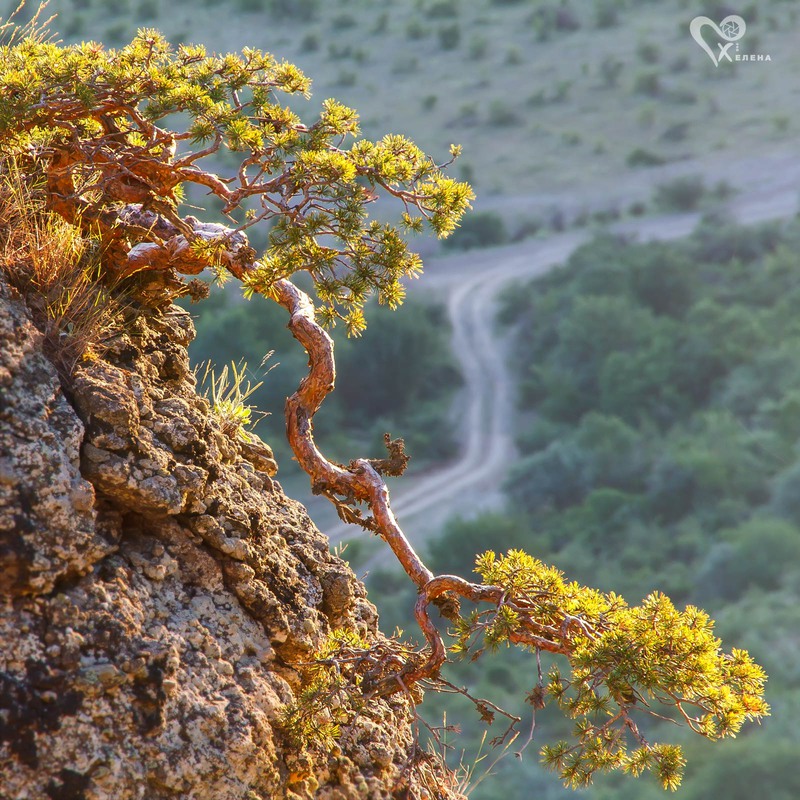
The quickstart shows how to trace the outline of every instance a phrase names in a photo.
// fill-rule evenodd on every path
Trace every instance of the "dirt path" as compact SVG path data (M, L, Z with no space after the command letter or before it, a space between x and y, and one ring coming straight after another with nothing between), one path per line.
M403 479L392 489L392 506L411 543L417 548L438 531L442 522L454 513L466 516L501 503L500 487L514 458L512 425L513 413L513 384L494 323L498 294L510 283L539 276L563 261L581 244L591 238L587 231L571 231L542 240L529 240L513 246L476 251L429 261L424 279L409 290L442 294L453 329L453 350L459 362L465 382L461 427L462 452L456 461L435 471ZM766 219L789 216L797 211L799 169L787 170L783 164L779 170L763 175L757 190L747 188L727 205L731 214L742 223L754 223ZM629 220L611 228L641 241L678 239L689 234L700 219L696 213ZM340 525L326 529L332 545L361 534L354 526ZM365 570L390 561L393 556L384 548L368 560Z

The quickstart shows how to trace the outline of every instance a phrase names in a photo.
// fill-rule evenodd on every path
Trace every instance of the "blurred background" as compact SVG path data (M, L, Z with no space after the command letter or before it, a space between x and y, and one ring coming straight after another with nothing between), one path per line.
M336 460L381 455L383 431L405 438L413 460L410 473L392 482L393 508L433 570L470 574L476 552L520 547L564 570L570 578L624 595L634 604L654 589L666 592L679 604L699 603L715 617L725 645L748 648L769 673L768 698L774 714L760 730L749 727L737 741L707 747L679 730L661 732L685 741L690 763L680 795L686 800L800 797L800 371L800 224L797 220L800 71L797 3L777 0L736 4L670 0L431 0L53 0L54 28L65 42L93 39L118 48L141 27L157 27L174 45L200 42L216 53L253 46L295 63L314 80L312 100L290 102L309 121L327 96L358 109L364 137L402 132L442 162L452 142L464 146L451 174L472 183L478 198L458 232L443 243L418 238L427 268L398 314L375 307L360 341L337 335L338 387L316 419L321 448ZM283 440L282 404L305 371L305 356L286 331L283 310L228 288L192 310L198 330L192 359L222 365L245 358L258 389L249 400L262 413L255 432L275 448L286 492L308 505L318 525L367 583L388 635L399 626L413 640L413 588L370 534L342 529L331 510L312 497ZM534 742L519 759L510 754L482 781L496 754L479 748L484 728L473 708L430 694L421 710L430 725L459 725L448 758L475 799L573 797L538 764L537 746L569 732L559 716L538 711ZM506 651L451 670L450 679L522 716L526 737L532 710L521 701L537 680L530 655ZM663 794L654 779L604 778L583 793L594 800L648 800ZM730 15L742 16L747 31L722 54L727 38L714 24L702 30L713 59L689 33L691 19L701 14L717 25ZM223 173L239 164L232 153L215 166ZM203 217L203 196L192 197L193 213ZM390 217L399 211L379 202L375 212Z

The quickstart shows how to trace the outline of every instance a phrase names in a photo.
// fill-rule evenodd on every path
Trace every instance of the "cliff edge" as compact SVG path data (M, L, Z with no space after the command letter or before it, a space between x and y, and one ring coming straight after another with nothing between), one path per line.
M186 349L194 333L189 315L178 307L129 306L99 358L81 360L64 386L42 345L43 338L20 295L0 277L0 657L0 782L3 798L64 800L111 798L122 800L188 797L198 800L252 800L280 798L366 798L451 796L435 788L441 768L427 760L421 772L413 734L411 702L403 693L370 701L356 719L343 726L335 745L323 748L290 736L282 719L304 685L303 671L334 628L352 631L371 643L380 641L376 612L348 565L333 555L301 505L287 497L273 477L276 468L268 446L244 446L223 432L204 398L197 395Z

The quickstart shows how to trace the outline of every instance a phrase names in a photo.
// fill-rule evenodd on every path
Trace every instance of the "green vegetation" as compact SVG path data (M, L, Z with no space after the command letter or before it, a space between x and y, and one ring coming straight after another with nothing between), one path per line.
M219 420L222 431L232 438L238 438L248 442L252 435L246 430L255 424L259 415L263 415L249 399L263 384L263 380L253 384L249 377L249 367L243 359L238 364L233 361L217 371L209 361L201 371L199 365L195 370L196 378L201 372L200 387L206 398L210 401L211 409Z
M279 722L292 741L299 745L311 743L328 748L334 747L340 732L340 726L363 707L364 699L352 690L353 685L360 686L368 669L366 659L358 658L369 651L369 642L356 632L339 629L331 632L326 643L317 654L317 661L307 665L305 669L303 687L295 703L285 706L281 711Z
M694 176L687 176L674 179L666 183L660 184L656 189L654 200L656 204L663 212L683 212L696 210L703 200L707 196L708 190L702 178Z
M647 742L630 711L639 702L648 708L657 701L661 713L674 713L696 732L714 740L736 734L744 721L767 711L760 696L765 675L744 650L722 655L708 615L691 605L679 613L668 598L658 592L647 596L640 607L629 607L617 594L605 594L565 581L561 572L516 549L501 557L490 551L477 558L475 570L486 585L501 587L506 599L498 611L476 612L457 626L458 640L452 650L477 659L484 648L495 651L503 644L520 643L517 605L534 611L542 639L549 640L551 630L561 628L564 638L575 638L569 657L571 672L566 678L556 664L550 669L546 685L540 678L527 700L535 708L544 707L546 695L554 699L568 718L576 720L572 740L542 747L542 761L557 772L567 786L577 788L589 785L597 772L620 770L636 775L651 769L665 788L676 789L680 784L685 761L679 746ZM472 640L480 629L481 646ZM535 646L540 640L535 636L527 644Z
M127 303L124 294L114 282L103 284L97 280L101 272L100 255L94 243L82 237L75 227L48 211L41 187L31 186L15 160L9 159L0 172L0 269L10 284L24 296L36 296L30 312L34 322L43 336L43 348L63 379L67 381L80 359L100 357L117 319Z
M663 590L682 603L699 603L717 611L719 635L751 650L772 676L768 696L778 713L765 732L712 752L698 747L696 767L688 771L684 795L692 800L714 796L749 797L750 767L757 763L772 796L790 798L796 793L796 773L788 764L800 755L791 712L798 702L797 593L800 582L800 335L796 319L800 282L796 265L800 223L770 224L745 230L717 217L707 218L686 242L634 244L606 235L577 250L564 267L525 287L515 287L504 299L503 319L516 333L512 362L520 376L518 445L522 455L508 479L509 511L451 523L429 551L435 570L464 569L470 552L489 536L495 549L524 548L556 563L570 575L636 597ZM529 684L519 662L507 656L495 673L510 698ZM658 796L647 788L600 782L591 792L592 798L647 798ZM482 697L490 693L490 682L471 665L462 675ZM497 778L508 796L521 772L510 767ZM545 717L537 726L537 739L560 727L558 721ZM527 780L542 782L530 771Z
M501 215L495 212L475 212L467 217L449 239L445 242L444 248L454 250L462 250L499 245L507 242L509 237L504 220Z
M279 101L281 95L309 96L310 82L297 67L247 47L241 55L209 56L201 45L172 48L155 29L142 29L130 44L118 51L90 42L63 49L42 35L18 33L19 43L5 48L0 73L5 89L0 107L0 131L6 156L16 158L32 180L45 182L50 208L98 242L109 273L123 278L145 271L179 270L192 275L211 268L221 283L231 274L242 280L246 295L274 296L276 284L298 272L310 275L320 306L317 313L325 325L343 321L350 335L366 328L362 307L371 295L394 309L406 293L401 279L419 274L422 260L408 248L402 234L429 230L442 237L452 232L473 197L470 187L445 176L438 165L403 135L387 135L377 142L359 138L358 114L332 99L325 100L318 118L308 125ZM190 188L211 193L236 228L222 230L176 214ZM404 208L397 227L370 219L366 209L380 188L399 200ZM229 178L202 169L204 159L223 150L243 155L239 169ZM260 224L268 229L268 248L258 261L243 232ZM185 130L173 131L163 126L180 114ZM460 148L451 145L451 162ZM72 138L59 131L76 131Z

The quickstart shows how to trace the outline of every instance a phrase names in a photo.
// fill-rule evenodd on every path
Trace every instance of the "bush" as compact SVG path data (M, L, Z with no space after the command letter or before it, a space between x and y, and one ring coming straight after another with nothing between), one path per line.
M459 46L461 38L461 31L458 24L454 24L437 29L437 34L441 48L444 50L451 50L455 49Z
M461 383L449 347L449 327L441 307L415 302L413 298L405 302L402 314L394 314L385 307L370 309L373 321L357 344L334 329L337 357L337 390L328 399L315 426L325 449L331 446L333 438L341 442L373 433L374 454L383 455L382 434L386 431L406 435L410 453L417 459L444 459L453 455L454 439L448 421L450 396ZM285 398L294 391L305 372L306 355L297 349L286 328L285 316L277 305L231 302L225 292L213 293L197 323L198 334L189 351L194 364L209 360L217 364L228 363L233 355L257 365L266 351L275 350L276 367L252 398L253 406L273 414L258 424L267 434L265 438L282 440L284 423L280 412ZM350 446L342 448L344 458Z
M517 437L516 443L520 451L525 455L533 454L547 448L551 444L566 434L569 429L565 426L552 421L544 417L539 417L532 425L524 429Z
M514 107L510 106L504 101L499 99L492 101L489 109L487 121L489 125L499 127L505 127L514 126L520 124L522 120Z
M624 63L612 55L608 55L600 62L600 74L604 86L608 88L616 87L618 82L619 77L624 67Z
M427 35L428 31L425 25L418 19L414 18L406 25L406 32L407 38L414 40L422 39Z
M459 3L455 0L438 0L429 7L426 12L426 16L430 19L451 19L457 17L459 13Z
M65 23L64 34L68 37L80 37L84 35L86 28L86 19L84 15L80 13L76 13L71 15L68 22Z
M672 74L686 72L690 67L691 61L686 55L680 55L673 59L670 63L668 69Z
M467 162L465 162L460 165L459 170L459 179L466 182L473 184L475 180L474 167Z
M419 63L418 58L410 54L406 53L396 57L392 64L391 70L393 74L410 74L416 72L419 68Z
M267 4L272 15L278 18L301 20L305 21L315 18L321 5L321 0L257 0L260 5Z
M662 211L677 212L695 211L706 194L706 187L702 178L698 176L682 176L657 186L655 194L656 204Z
M480 122L477 103L471 102L462 104L458 111L458 115L451 124L463 127L477 126Z
M527 98L526 105L530 108L538 108L547 104L548 100L544 89L539 89Z
M438 101L438 97L434 94L430 94L425 96L421 101L421 106L424 111L431 111L436 105Z
M445 371L453 377L448 385L438 386L436 398L430 402L420 401L414 408L393 421L389 428L382 426L376 426L375 431L373 452L382 455L385 451L383 436L385 432L396 428L402 432L407 452L412 459L412 469L424 468L431 463L441 463L456 457L459 451L459 441L450 410L450 390L455 388L461 383L453 367L449 366Z
M332 60L340 60L349 59L354 57L354 50L351 44L341 44L334 42L329 44L328 51L329 58Z
M523 59L522 54L519 48L515 46L513 46L508 49L506 54L505 63L510 66L518 66L523 63Z
M563 232L566 227L566 220L564 212L561 208L556 208L551 211L549 220L550 228L555 232Z
M459 374L453 365L448 336L449 327L442 307L418 303L406 302L402 314L394 314L381 305L371 309L373 321L355 346L352 340L337 341L337 390L335 395L351 415L355 415L354 424L359 425L366 419L387 415L394 416L412 414L421 403L449 397L450 391L461 383Z
M158 0L141 0L138 6L137 13L138 19L143 21L155 19L158 16L159 6Z
M301 43L301 49L305 52L315 52L319 50L320 46L320 41L319 36L313 33L306 34Z
M591 216L589 211L585 209L582 209L578 212L577 212L572 221L572 225L575 227L584 227L590 222Z
M629 286L637 300L658 315L682 318L696 300L696 266L693 260L676 249L656 243L639 253L629 266Z
M512 466L506 485L506 491L517 507L529 515L536 516L553 510L558 511L581 502L591 488L586 453L572 441L555 441L545 449L521 460Z
M796 463L778 475L774 480L770 505L773 513L800 526L800 461Z
M609 207L611 208L600 209L596 211L591 215L594 222L601 225L606 225L620 218L621 214L620 210L616 207ZM563 135L565 143L573 145L580 143L580 138L578 134L574 134L571 138L566 135Z
M111 44L120 44L125 41L129 33L129 27L124 21L113 25L107 28L104 34L104 39Z
M538 41L545 41L549 39L553 32L570 32L580 29L580 24L577 14L568 6L563 3L559 6L547 5L536 9L530 17L529 20L535 32Z
M641 435L634 429L617 417L591 411L583 417L578 428L574 432L574 440L576 445L587 454L586 477L593 488L599 487L616 489L626 491L638 491L643 489L643 479L646 469L649 465Z
M647 501L649 513L658 522L664 524L672 523L683 518L691 512L694 502L695 485L693 475L689 468L679 463L670 455L664 455L656 461L647 479Z
M508 233L503 219L497 212L474 212L463 219L460 226L443 244L444 249L461 250L499 245L508 241Z
M483 36L474 36L470 41L468 50L469 58L473 60L479 60L484 58L488 52L488 40Z
M637 217L642 216L648 212L647 204L643 201L633 201L630 205L628 209L628 214L632 216Z
M773 455L764 451L763 443L749 431L741 421L724 411L709 410L695 414L685 432L672 436L674 458L692 474L695 503L712 511L720 502L727 499L742 503L747 507L756 507L768 501L768 478L772 468Z
M697 93L693 90L687 87L678 87L668 91L665 98L671 103L678 105L693 105L697 103L698 99Z
M662 90L660 75L657 71L642 71L637 74L634 80L633 91L637 94L642 94L651 97L656 97L660 95Z
M387 33L389 22L389 16L388 12L384 11L378 17L371 31L372 35L381 35Z
M654 42L640 42L637 46L636 52L639 59L646 64L654 64L658 62L660 58L660 48Z
M671 124L662 134L660 138L664 141L672 143L675 143L683 141L687 138L689 131L689 123L684 121Z
M800 771L797 766L800 755L800 747L796 740L767 738L747 739L732 741L714 753L706 753L696 766L682 791L685 800L708 800L714 796L728 800L752 800L754 786L758 786L761 795L772 800L796 800L800 795Z
M357 73L346 70L341 70L338 74L335 80L336 85L343 87L351 87L357 84Z
M779 114L774 116L772 120L776 133L783 134L788 130L791 122L789 115L783 114Z
M551 102L556 103L562 102L568 99L569 93L572 87L572 80L561 80L557 82Z
M580 23L577 14L570 8L566 6L561 6L555 11L554 24L556 30L568 32L580 29Z
M521 223L517 229L514 232L510 241L517 242L536 236L542 229L544 224L540 218L530 218Z
M595 26L599 29L606 29L616 27L619 23L619 16L617 4L612 0L598 0L595 5Z
M331 30L338 31L349 29L355 27L357 23L356 18L351 15L346 13L335 15L331 20Z
M781 229L778 224L769 223L753 228L743 228L721 214L715 213L703 217L690 242L692 256L700 260L717 264L728 264L735 260L748 264L775 250L781 239ZM777 301L778 297L770 291L770 302Z
M780 586L783 575L800 565L800 531L793 525L783 521L770 518L755 518L738 527L722 532L723 542L712 548L698 576L699 594L703 601L719 598L730 602L740 597L753 587L766 591L776 591Z
M130 11L131 5L131 0L101 0L102 5L119 20L119 15L126 14Z
M469 575L473 570L476 555L485 550L487 541L491 540L493 548L500 552L513 548L530 547L528 526L519 518L496 512L490 512L468 520L457 518L448 521L442 534L428 543L429 566L438 574L452 574Z

